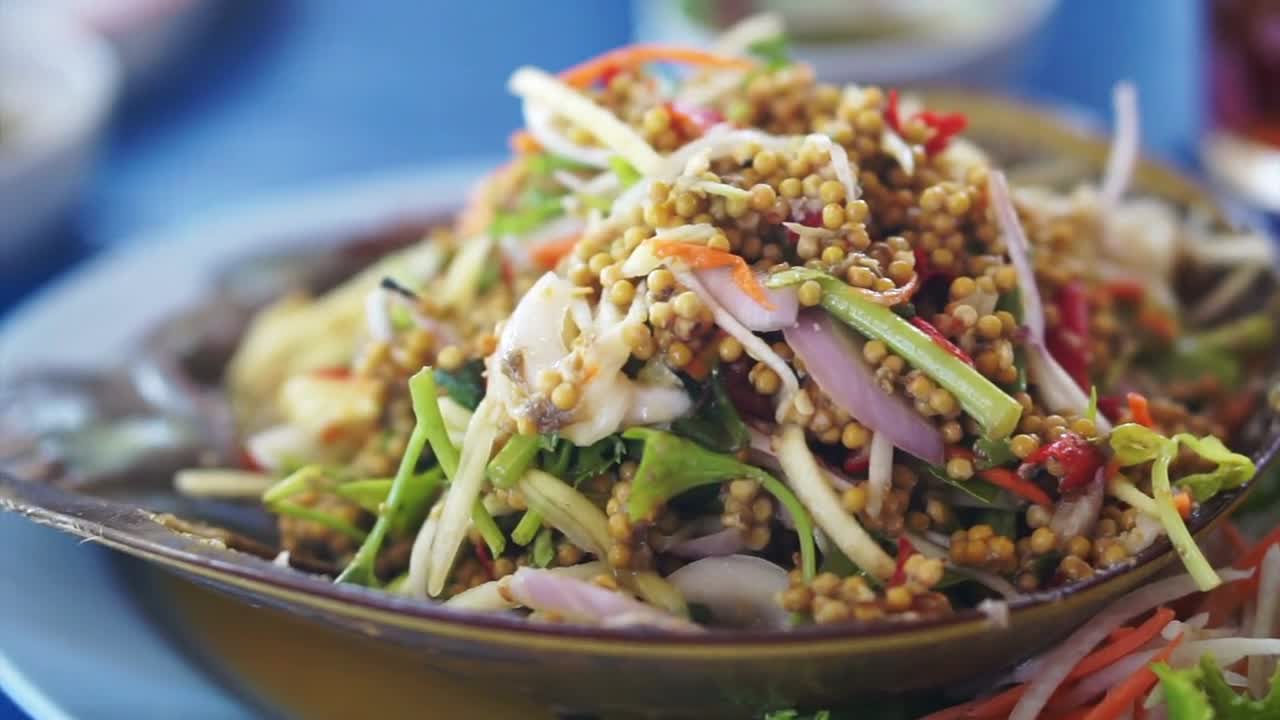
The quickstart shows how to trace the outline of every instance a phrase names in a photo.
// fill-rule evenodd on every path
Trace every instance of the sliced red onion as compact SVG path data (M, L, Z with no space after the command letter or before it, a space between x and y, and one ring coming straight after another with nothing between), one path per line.
M1105 473L1103 469L1099 469L1093 481L1088 484L1078 493L1064 497L1058 504L1048 526L1060 538L1070 538L1081 535L1086 537L1090 536L1099 519L1105 493Z
M775 418L781 423L799 388L799 383L790 365L781 357L762 339L754 334L748 329L716 299L693 272L673 266L672 270L678 281L697 294L711 311L716 325L741 343L747 355L767 366L779 376L782 385L777 404Z
M1042 301L1029 254L1029 245L1013 204L1005 176L1000 171L991 171L988 186L991 201L1016 272L1022 308L1023 322L1030 333L1027 340L1028 358L1028 369L1045 405L1054 412L1068 412L1084 414L1090 399L1046 349L1044 337L1044 317ZM1112 425L1100 414L1094 419L1099 431L1108 432Z
M1151 583L1117 601L1097 615L1087 624L1075 632L1056 648L1034 661L1035 673L1030 676L1026 691L1011 713L1009 720L1035 720L1075 665L1112 632L1132 618L1200 590L1192 575L1184 574ZM1218 572L1223 582L1232 582L1250 577L1252 573L1226 569Z
M870 517L879 518L884 500L890 490L892 482L893 456L894 445L886 433L876 432L871 436L867 486L868 494L866 510Z
M712 296L746 327L755 332L764 332L780 330L795 324L799 308L795 288L764 289L773 309L768 308L758 302L739 287L734 280L732 268L723 267L695 271L698 277ZM758 279L763 288L763 275L759 274Z
M1108 156L1102 180L1099 200L1104 208L1115 207L1129 186L1136 166L1140 147L1140 117L1136 90L1130 82L1120 82L1113 89L1113 102L1115 121L1113 140Z
M995 211L1000 229L1004 237L1007 250L1016 270L1024 324L1030 332L1030 338L1034 343L1043 345L1044 339L1044 315L1039 291L1029 253L1029 245L1012 200L1006 178L1001 171L990 171L988 189L992 206Z
M684 540L671 545L667 552L675 556L687 559L697 559L714 557L729 556L739 552L747 546L740 528L726 528L711 534Z
M785 341L803 362L807 372L836 404L860 422L878 434L883 433L892 445L930 463L937 464L944 462L944 444L938 429L900 397L885 393L876 382L874 374L844 328L838 325L822 310L812 309L801 313L795 326L784 330Z
M555 612L570 620L592 624L616 626L620 624L637 625L684 632L697 632L702 629L687 620L675 616L616 591L609 590L589 582L565 575L525 567L516 571L509 582L508 591L513 600L532 610Z
M758 627L785 628L788 622L788 614L777 601L777 595L788 588L787 572L777 565L761 558L747 555L729 555L698 560L675 571L666 579L677 587L689 602L702 604L709 608L717 623L737 627Z

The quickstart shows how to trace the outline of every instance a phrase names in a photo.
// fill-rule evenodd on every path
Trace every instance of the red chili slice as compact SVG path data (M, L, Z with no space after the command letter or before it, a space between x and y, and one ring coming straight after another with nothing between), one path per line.
M665 106L676 125L684 134L696 137L700 136L713 126L724 122L725 118L720 112L712 108L705 108L677 101L665 102Z
M884 118L886 123L896 132L900 132L899 94L897 89L889 89L887 103L884 112Z
M1058 461L1065 471L1059 486L1060 492L1067 492L1084 487L1092 481L1098 469L1104 465L1105 458L1099 449L1077 433L1069 432L1063 434L1059 439L1040 448L1026 458L1022 468L1039 465L1052 458Z
M895 571L890 581L890 586L895 586L903 584L906 580L906 575L905 566L909 558L918 552L913 544L904 536L900 536L897 540L897 554Z
M932 341L953 356L969 365L974 367L974 362L970 356L944 336L937 328L917 315L909 320L913 325L929 336Z

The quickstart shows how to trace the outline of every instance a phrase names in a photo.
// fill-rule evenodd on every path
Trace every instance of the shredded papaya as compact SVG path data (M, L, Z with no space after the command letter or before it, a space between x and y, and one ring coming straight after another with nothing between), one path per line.
M1157 637L1160 633L1175 617L1174 611L1168 608L1160 608L1146 621L1137 628L1131 630L1123 636L1087 656L1071 672L1066 679L1070 680L1082 678L1108 666L1135 652Z
M560 79L571 86L584 88L605 77L652 62L666 62L724 68L751 69L756 63L747 59L723 55L698 49L656 44L637 44L618 48L595 57L560 73Z
M1145 396L1135 392L1129 392L1126 396L1127 403L1134 421L1148 428L1154 427L1154 421L1149 410L1149 403Z
M741 290L766 309L773 309L774 307L751 268L742 257L729 252L690 243L668 242L658 246L655 253L662 258L676 257L695 269L709 269L723 267L731 267L733 281Z
M1175 613L1167 608L1161 608L1137 628L1131 630L1122 637L1096 650L1081 660L1069 673L1064 682L1078 680L1113 664L1136 651L1158 636L1161 631L1174 619ZM1026 692L1026 685L1018 685L988 698L959 705L928 716L927 720L955 720L961 718L984 720L1006 717Z

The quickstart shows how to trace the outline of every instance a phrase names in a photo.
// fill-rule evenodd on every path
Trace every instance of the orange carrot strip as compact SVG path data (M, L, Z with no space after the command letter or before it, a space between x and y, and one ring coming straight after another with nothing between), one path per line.
M572 251L581 235L575 233L540 244L530 249L530 259L538 266L548 270L553 269L561 259Z
M1156 637L1175 617L1174 611L1167 608L1160 608L1145 622L1125 636L1110 644L1092 653L1080 662L1067 677L1068 680L1081 678L1110 665L1136 651Z
M1109 634L1107 639L1108 643L1116 642L1133 633L1135 629L1129 626L1122 626L1113 631Z
M531 154L539 152L542 149L540 144L528 130L520 129L511 133L508 142L510 149L517 154Z
M694 269L708 269L728 266L732 268L732 277L735 284L760 305L768 309L774 308L763 287L756 278L750 267L743 258L728 252L690 243L669 242L659 245L656 251L658 257L677 257Z
M996 467L978 472L978 477L1029 501L1035 504L1045 506L1053 506L1052 500L1044 491L1034 484L1018 475L1015 471L1007 468ZM946 450L947 459L960 458L972 460L974 456L973 452L966 448L956 447L951 447Z
M1131 707L1133 702L1142 697L1154 687L1158 679L1148 666L1144 666L1125 680L1108 691L1103 700L1084 716L1083 720L1115 720L1120 717ZM1167 661L1184 637L1180 633L1176 638L1154 656L1152 662Z
M756 64L747 59L728 56L697 49L655 44L637 44L621 47L597 56L560 73L559 78L569 85L580 88L586 87L604 76L651 62L668 62L726 68L750 69Z
M1175 618L1175 613L1167 608L1160 608L1153 616L1121 638L1095 651L1080 661L1064 679L1064 683L1082 678L1108 666L1136 651L1159 634ZM1020 684L989 698L952 707L930 716L926 720L957 720L961 718L973 718L977 720L1006 717L1025 692L1026 686Z
M1033 483L1021 477L1012 469L997 467L978 472L980 478L1029 501L1038 505L1050 507L1054 504L1049 496L1040 488Z
M1134 392L1129 392L1126 396L1129 408L1135 422L1149 428L1155 425L1150 413L1147 399L1141 394Z
M1174 494L1173 498L1175 507L1181 517L1185 519L1190 517L1192 509L1192 499L1189 493L1184 490Z

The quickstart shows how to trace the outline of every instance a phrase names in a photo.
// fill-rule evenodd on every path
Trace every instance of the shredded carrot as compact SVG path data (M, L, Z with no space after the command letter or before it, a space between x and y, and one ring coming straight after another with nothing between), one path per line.
M1021 477L1014 471L1008 468L997 467L978 472L980 478L1010 492L1035 504L1048 507L1053 505L1052 500L1044 491L1033 483Z
M1008 468L995 467L984 470L978 472L978 477L1037 505L1052 506L1052 501L1044 491L1033 483L1021 477L1014 471ZM974 460L974 453L966 448L958 447L951 447L946 450L947 459L958 458Z
M1141 394L1134 392L1129 392L1126 396L1129 408L1135 422L1149 428L1155 425L1149 410L1148 400Z
M1134 627L1126 626L1121 626L1111 632L1108 636L1108 642L1115 642L1126 637L1135 631Z
M1125 680L1108 691L1103 700L1084 716L1083 720L1115 720L1123 716L1136 700L1142 697L1154 687L1158 679L1149 666L1144 666ZM1154 656L1152 662L1167 661L1184 637L1180 633L1176 638Z
M1095 651L1081 661L1066 678L1070 680L1079 679L1108 666L1136 651L1155 638L1175 617L1174 611L1167 608L1161 608L1146 621L1127 635Z
M1106 667L1131 654L1156 637L1175 618L1175 613L1167 608L1161 608L1139 627L1131 630L1123 637L1095 651L1080 661L1064 679L1064 683L1082 678ZM929 716L925 720L958 720L962 718L971 718L975 720L986 720L1006 717L1026 692L1026 685L1020 685L1008 689L992 697L952 707Z
M1177 492L1173 495L1173 499L1175 507L1181 518L1186 519L1190 517L1192 510L1192 498L1186 490Z
M560 73L560 79L571 86L585 88L600 79L651 62L666 62L727 68L750 69L756 64L748 59L723 55L698 49L656 44L636 44L615 49L588 60Z
M511 150L518 154L532 154L541 151L542 147L528 130L520 129L513 132L509 137L508 143Z
M544 269L551 270L558 264L561 259L572 251L581 235L576 233L542 243L530 249L530 258L533 263Z
M694 269L706 269L731 266L733 281L741 290L766 309L775 309L750 267L742 257L726 251L718 250L691 243L669 242L657 246L656 254L660 257L677 257Z

